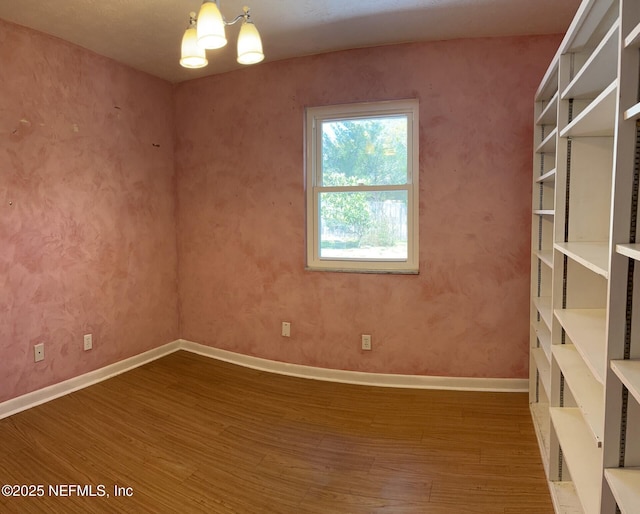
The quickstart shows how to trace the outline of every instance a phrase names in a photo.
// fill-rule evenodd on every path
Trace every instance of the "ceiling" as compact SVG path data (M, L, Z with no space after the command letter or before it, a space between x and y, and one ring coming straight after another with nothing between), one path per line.
M265 62L344 49L391 44L413 41L440 40L473 37L565 33L580 0L257 0L221 0L221 11L228 20L241 13L243 4L250 5L252 18L262 37L265 55ZM220 50L208 50L209 66L198 70L186 70L179 65L181 37L188 23L189 12L199 10L200 0L0 0L0 18L53 35L135 68L175 83L190 79L241 68L235 61L238 24L227 28L228 45Z

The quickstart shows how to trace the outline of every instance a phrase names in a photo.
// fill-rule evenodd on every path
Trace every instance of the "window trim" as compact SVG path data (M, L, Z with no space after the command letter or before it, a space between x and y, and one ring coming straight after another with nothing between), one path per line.
M306 270L353 272L362 273L384 273L419 274L419 105L418 99L397 100L312 107L305 108L305 178L306 200ZM320 258L319 245L319 201L320 193L326 191L336 191L355 192L373 190L389 191L396 190L407 190L407 260ZM323 121L393 115L406 115L408 120L407 149L407 184L398 185L344 186L319 186L319 179L322 167L322 133L317 129Z

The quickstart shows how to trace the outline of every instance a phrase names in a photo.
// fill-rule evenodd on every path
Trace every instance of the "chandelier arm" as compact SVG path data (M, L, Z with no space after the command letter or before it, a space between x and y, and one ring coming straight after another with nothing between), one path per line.
M248 7L244 7L243 10L244 12L235 17L232 21L227 21L224 16L221 14L223 22L225 26L230 26L235 24L239 21L243 19L250 20L250 10ZM221 13L220 0L215 0L215 3ZM194 21L198 21L197 20L194 16Z
M223 18L223 23L224 21L225 26L228 26L236 24L239 21L243 19L248 19L248 13L244 13L239 15L236 18L231 21L227 21L227 20Z
M249 21L250 17L250 10L247 6L243 8L243 13L237 16L231 21L227 21L224 17L224 15L222 15L223 22L225 26L230 26L235 24L242 19ZM221 13L220 0L215 0L216 4Z

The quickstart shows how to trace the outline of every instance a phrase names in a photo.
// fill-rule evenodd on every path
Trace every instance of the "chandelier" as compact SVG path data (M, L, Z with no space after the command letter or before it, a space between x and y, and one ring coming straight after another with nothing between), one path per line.
M250 11L248 7L243 7L243 12L231 21L225 20L220 10L219 0L204 0L197 16L195 12L190 13L189 25L182 38L182 43L180 64L187 68L201 68L208 64L206 49L216 49L224 47L227 43L225 32L225 27L236 23L242 20L237 42L237 62L245 65L256 64L264 59L261 39L258 31L250 17Z

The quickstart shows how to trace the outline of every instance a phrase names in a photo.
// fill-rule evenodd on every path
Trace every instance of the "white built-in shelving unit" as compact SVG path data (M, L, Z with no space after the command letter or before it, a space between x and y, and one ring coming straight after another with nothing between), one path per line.
M640 0L583 0L536 94L534 116L532 231L530 400L532 416L556 513L640 514L640 262L640 244L636 244L640 156Z

